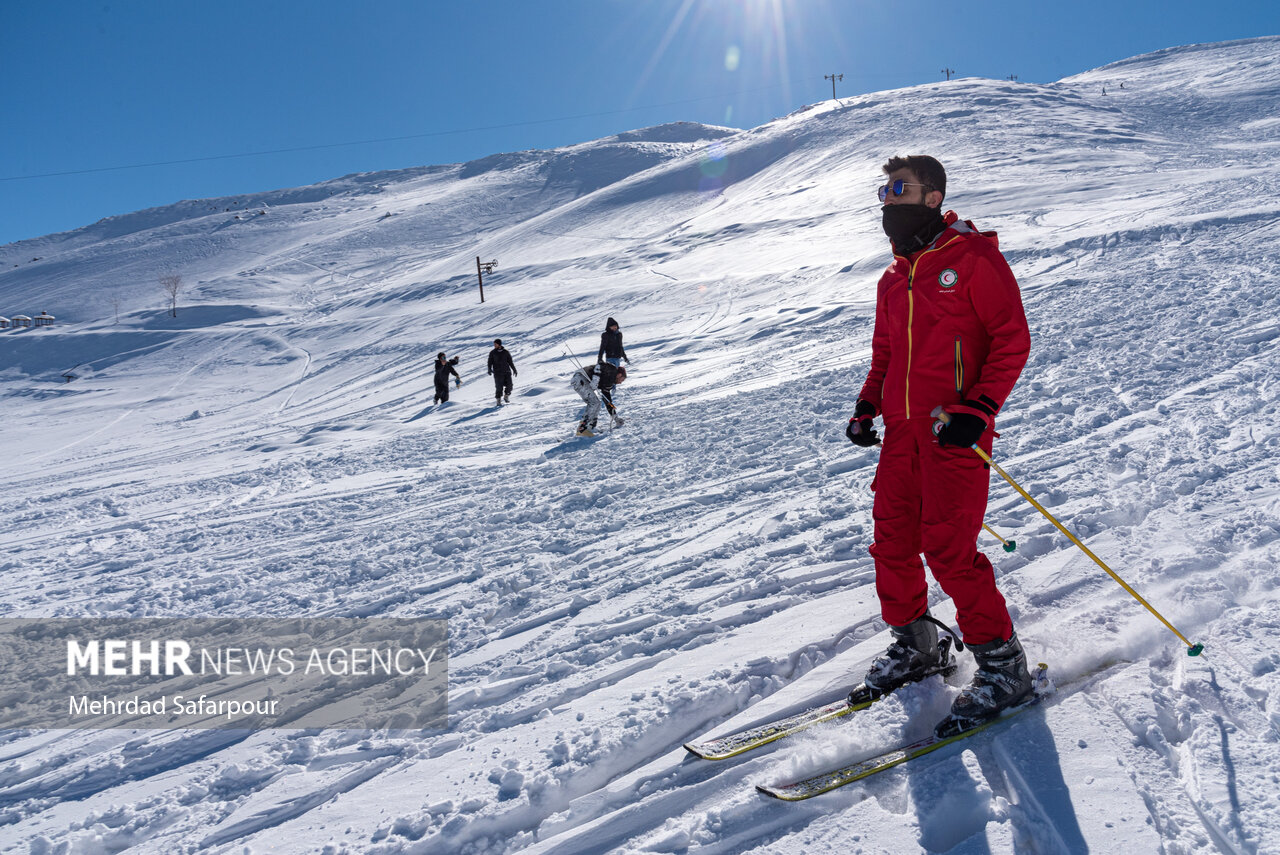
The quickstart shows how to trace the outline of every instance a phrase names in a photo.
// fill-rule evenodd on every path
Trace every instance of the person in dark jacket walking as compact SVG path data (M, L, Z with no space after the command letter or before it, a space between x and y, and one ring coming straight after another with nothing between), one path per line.
M606 329L601 335L601 343L596 362L607 362L618 368L624 360L628 365L630 361L625 352L623 345L623 337L617 321L612 317L608 317Z
M433 403L447 402L449 398L449 389L448 382L450 373L454 376L457 386L461 386L461 378L454 366L459 362L459 357L447 358L445 352L439 352L434 367L434 374L435 396Z
M488 356L488 374L494 378L496 403L500 407L504 402L509 402L513 384L512 377L518 375L511 354L503 347L501 339L495 339L493 348Z

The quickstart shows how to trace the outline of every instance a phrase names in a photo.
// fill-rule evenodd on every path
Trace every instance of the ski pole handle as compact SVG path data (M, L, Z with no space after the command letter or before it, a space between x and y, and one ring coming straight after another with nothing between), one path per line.
M932 428L932 431L935 437L940 433L941 427L950 423L951 419L950 414L945 411L941 405L934 408L930 416L936 420ZM982 454L983 453L975 441L970 447Z

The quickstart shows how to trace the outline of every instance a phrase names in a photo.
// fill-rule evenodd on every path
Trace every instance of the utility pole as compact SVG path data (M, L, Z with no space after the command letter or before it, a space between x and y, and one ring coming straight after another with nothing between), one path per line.
M829 75L824 75L824 80L831 80L832 84L832 90L833 94L832 99L836 101L836 91L835 84L837 80L843 81L843 74L833 74Z
M951 75L956 74L955 70L948 68L943 69L940 73L944 73L948 82L951 78Z
M492 273L497 265L497 259L482 263L479 256L476 257L477 274L479 283L480 301L484 303L483 284L483 273Z

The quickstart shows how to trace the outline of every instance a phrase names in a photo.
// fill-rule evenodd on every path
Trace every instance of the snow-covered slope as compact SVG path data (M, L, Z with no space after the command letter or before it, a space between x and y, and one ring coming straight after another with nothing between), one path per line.
M20 852L953 852L1267 852L1280 850L1280 592L1280 469L1280 290L1274 285L1280 224L1280 37L1160 51L1045 86L967 79L819 104L750 131L668 125L554 151L499 155L468 164L357 176L259 196L186 202L0 248L0 315L53 313L54 329L0 332L2 613L6 616L384 616L450 619L450 730L418 736L339 732L6 732L0 739L0 850ZM841 696L886 642L873 585L869 483L876 458L849 446L842 429L867 366L875 279L888 258L873 190L888 154L934 152L949 168L948 206L999 236L1021 285L1033 334L1032 358L1000 421L997 460L1208 653L1198 660L1007 486L996 480L987 522L1020 545L1012 555L985 540L1029 654L1051 663L1059 694L1037 711L955 749L798 806L763 800L751 787L868 754L930 729L956 689L937 681L904 691L866 715L724 765L686 759L681 743ZM591 359L607 315L620 319L633 369L619 396L626 427L590 443L570 438L580 407L566 384L571 353ZM494 336L505 339L520 371L511 406L495 410L482 362ZM430 362L438 350L460 355L464 384L448 404L432 407ZM184 277L177 318L165 317L159 275ZM475 257L500 262L478 302ZM933 589L933 612L949 620L952 606Z

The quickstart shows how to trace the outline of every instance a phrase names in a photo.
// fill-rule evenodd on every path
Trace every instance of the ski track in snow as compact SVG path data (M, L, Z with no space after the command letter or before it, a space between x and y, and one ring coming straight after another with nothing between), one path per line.
M1263 853L1280 850L1280 570L1280 294L1271 282L1280 230L1280 125L1259 118L1280 108L1280 37L1162 51L1044 86L969 79L817 105L748 132L675 125L554 151L495 156L472 164L358 176L278 194L179 204L0 249L0 293L15 306L37 289L62 326L0 335L0 379L12 465L0 477L0 615L25 617L225 615L448 618L450 630L450 728L430 734L334 731L0 731L0 852L592 853L597 852ZM983 536L1028 655L1048 662L1060 689L1045 705L947 750L799 805L762 800L752 785L811 773L927 732L956 691L935 678L849 719L721 764L689 759L680 745L841 697L886 643L868 554L873 456L849 447L842 430L867 367L876 278L887 257L871 191L885 154L907 149L943 152L956 211L996 231L1020 281L1032 332L1032 357L1000 420L994 459L1208 653L1198 659L995 475L987 522L1019 545L1011 555ZM564 350L593 359L606 315L620 318L633 365L617 399L627 426L586 442L571 436L580 409ZM509 343L519 370L511 405L494 408L483 360L493 336ZM175 320L158 317L149 270L184 269L193 289ZM430 362L439 349L462 355L463 386L433 407ZM697 193L712 139L728 161L723 192ZM477 255L502 259L479 305L467 263ZM931 585L934 614L953 619L951 604Z

